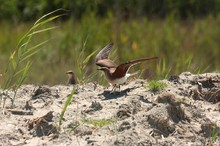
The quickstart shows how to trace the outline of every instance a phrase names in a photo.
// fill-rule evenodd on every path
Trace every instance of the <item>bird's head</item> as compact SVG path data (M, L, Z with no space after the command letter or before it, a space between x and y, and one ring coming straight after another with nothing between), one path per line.
M100 67L102 68L98 68L98 70L104 71L104 72L109 70L109 68L107 67Z
M69 71L68 71L65 73L69 76L74 76L74 72L71 70Z

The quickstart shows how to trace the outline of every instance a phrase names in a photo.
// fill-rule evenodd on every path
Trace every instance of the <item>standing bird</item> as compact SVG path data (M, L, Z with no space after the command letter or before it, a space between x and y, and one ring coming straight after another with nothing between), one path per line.
M72 84L77 84L77 80L75 74L72 70L68 71L65 73L69 76L68 83L66 84L74 85Z
M128 73L130 67L136 64L140 63L144 61L156 59L158 59L158 57L153 57L145 58L129 61L125 63L121 64L117 66L114 62L109 59L108 58L109 53L111 50L113 46L113 43L110 43L99 52L96 57L96 65L102 67L97 70L102 70L105 74L105 76L107 80L113 87L112 91L116 91L114 90L118 87L120 90L120 85L125 83L128 77L132 76L133 75L137 73L132 74Z

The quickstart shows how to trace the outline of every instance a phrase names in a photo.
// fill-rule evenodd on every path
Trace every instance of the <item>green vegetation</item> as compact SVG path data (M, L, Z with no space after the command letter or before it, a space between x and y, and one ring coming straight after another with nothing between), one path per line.
M142 64L140 69L144 70L143 75L144 78L148 78L159 79L168 77L171 74L178 74L184 71L189 71L193 73L200 73L219 70L220 41L218 41L220 33L219 27L220 19L220 15L216 17L207 17L203 19L197 19L193 21L181 21L175 20L171 17L164 20L153 20L145 18L139 19L130 19L126 21L119 21L109 14L107 18L101 19L97 18L92 14L89 16L85 16L79 21L72 19L59 24L60 28L56 29L56 31L49 31L43 34L38 34L30 43L30 45L34 45L35 43L44 41L51 37L51 41L42 47L41 51L33 57L34 62L33 63L25 83L38 84L47 84L52 85L61 83L65 84L67 79L65 72L71 69L75 71L78 78L82 78L82 73L79 67L83 60L92 53L97 50L99 50L111 41L115 43L116 57L117 58L116 62L123 62L132 59L149 56L159 56L160 60ZM22 24L9 24L3 21L0 25L2 29L0 31L0 52L1 56L0 61L0 72L3 73L2 69L6 68L9 54L11 49L15 47L21 36L21 34L27 31L26 27L30 27L30 23L26 25ZM88 71L83 71L85 77L93 74L90 80L97 81L100 79L100 74L95 74L97 72L97 68L94 63L95 52L88 61L87 65L82 68L88 68ZM53 27L54 23L49 23L47 27ZM79 54L83 51L83 55Z
M92 72L88 69L89 63L89 62L96 52L97 50L94 51L87 56L86 55L86 49L85 51L86 47L85 48L86 44L86 41L83 45L83 47L81 51L78 56L77 61L78 62L76 66L75 71L76 71L78 75L77 77L78 83L85 83L91 81L91 80L93 77L97 72L91 73Z
M11 54L7 65L5 71L3 75L4 79L3 86L3 93L0 93L1 98L3 98L3 108L7 97L7 93L9 89L13 89L14 93L14 95L12 99L12 105L13 107L18 88L22 85L26 78L30 68L32 64L31 58L39 52L42 46L46 44L48 40L41 41L35 44L30 45L31 41L32 43L33 36L34 38L37 34L46 32L55 28L56 27L51 27L41 28L51 21L63 15L60 15L50 16L61 10L56 10L43 16L35 22L33 26L29 29L27 33L21 37L16 46L16 48Z
M62 121L67 108L72 100L74 94L76 90L76 89L74 86L70 95L68 95L68 96L65 103L60 116L59 121L59 129L62 124Z
M103 119L97 120L85 119L80 121L83 123L90 124L96 127L101 127L112 124L113 123L117 120L113 119Z
M43 48L32 57L34 61L27 75L27 79L24 83L39 84L47 84L51 85L58 84L65 84L67 79L64 73L68 70L73 70L80 82L97 81L103 80L97 72L94 62L94 57L99 50L111 41L115 43L114 51L117 59L116 62L124 62L131 59L150 56L156 56L160 57L160 61L151 61L135 67L141 67L142 77L144 78L157 79L166 78L170 75L177 75L184 71L189 71L193 73L200 73L220 70L219 62L220 46L219 36L220 32L219 26L220 20L220 0L192 0L188 1L182 0L153 0L140 1L132 0L128 1L118 0L108 0L104 1L98 0L92 1L84 0L64 1L60 0L52 1L47 1L41 0L37 1L31 0L24 0L22 1L15 0L11 1L2 1L0 7L0 18L2 21L0 23L0 74L3 73L9 61L8 59L11 54L22 36L33 25L32 21L49 12L61 7L68 10L67 15L61 17L55 21L45 24L45 27L52 28L56 25L61 26L55 31L47 31L35 34L28 46L33 46L50 38L50 42L39 47ZM2 86L6 79L4 73L0 80L0 85Z
M210 145L213 146L215 145L213 145L217 139L219 135L220 134L218 130L220 129L216 126L217 125L213 123L210 127L211 132L210 133Z
M148 87L149 87L151 91L156 92L163 89L167 87L167 84L163 82L154 80L152 80L148 83Z
M86 57L84 51L85 53L85 49L86 41L83 46L83 48L79 55L77 59L78 64L76 70L80 76L77 77L77 79L79 84L86 82L87 82L91 79L94 74L89 74L91 75L86 76L87 71L88 73L88 67L87 69L88 63L90 59L95 53L96 51L93 52ZM62 124L62 120L66 111L67 108L72 100L73 96L76 91L76 87L74 86L71 93L67 98L61 113L59 121L59 129Z

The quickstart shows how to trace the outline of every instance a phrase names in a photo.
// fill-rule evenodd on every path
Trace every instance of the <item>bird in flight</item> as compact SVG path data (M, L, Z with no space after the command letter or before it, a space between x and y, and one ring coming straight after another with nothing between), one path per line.
M112 91L113 93L116 89L118 87L120 91L120 85L125 83L128 78L129 77L136 74L136 73L131 74L129 73L128 72L130 68L131 67L136 64L149 60L158 59L158 57L153 57L143 58L135 60L132 60L125 63L119 64L121 65L116 65L113 61L108 58L109 54L113 47L113 43L110 43L101 50L97 55L95 59L96 65L100 67L98 70L104 71L106 79L113 87Z

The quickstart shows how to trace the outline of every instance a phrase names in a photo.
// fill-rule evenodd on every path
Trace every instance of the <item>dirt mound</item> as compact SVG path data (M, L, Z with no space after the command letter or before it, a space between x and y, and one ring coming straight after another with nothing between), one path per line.
M0 128L0 145L32 146L35 145L77 145L81 146L86 145L136 145L140 146L151 145L219 145L220 141L220 74L216 73L210 73L196 75L186 72L178 76L173 76L166 80L161 80L168 86L153 93L146 80L138 80L132 81L121 87L121 92L117 91L113 94L110 93L110 88L106 89L102 86L91 83L75 86L77 90L74 95L73 99L67 109L62 124L61 129L58 128L59 118L67 97L71 92L74 86L57 85L52 87L46 86L23 85L18 91L15 103L15 107L12 110L10 98L6 100L6 108L0 114L1 121ZM9 91L9 96L13 96L13 92Z

